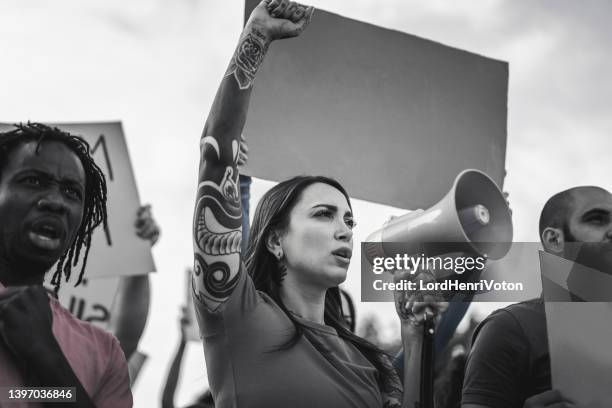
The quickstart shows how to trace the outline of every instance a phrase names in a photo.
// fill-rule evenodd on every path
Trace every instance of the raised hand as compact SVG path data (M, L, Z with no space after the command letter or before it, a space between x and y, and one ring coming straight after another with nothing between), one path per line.
M137 212L137 216L134 225L136 229L136 234L141 238L150 242L151 246L155 245L159 238L160 234L160 229L152 214L151 205L147 204L140 207Z
M242 237L242 212L240 202L239 173L238 166L246 162L248 149L241 139L256 74L264 59L272 40L296 36L303 32L310 20L314 8L283 0L264 0L255 8L245 26L214 101L200 140L200 152L199 179L193 228L194 236L194 253L193 286L195 299L213 313L229 299L240 280Z
M252 24L258 27L268 36L269 40L273 40L298 36L303 32L309 23L315 8L306 6L286 0L264 0L254 9L248 22L247 25Z

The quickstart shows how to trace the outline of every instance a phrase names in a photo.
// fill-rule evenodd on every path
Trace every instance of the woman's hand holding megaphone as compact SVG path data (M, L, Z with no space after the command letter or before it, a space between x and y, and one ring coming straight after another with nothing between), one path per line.
M436 322L441 314L448 308L448 302L446 302L440 292L413 290L394 290L394 297L396 309L402 324L402 334L407 334L411 335L417 332L422 333L425 322L433 320ZM435 281L435 276L433 272L420 267L417 271L407 270L397 270L393 272L394 282L407 281L417 282L422 281L426 283ZM388 223L397 217L392 215L387 222Z
M448 307L448 302L445 302L441 293L431 291L411 290L395 290L394 295L396 310L402 323L402 330L403 334L413 335L422 332L425 322L433 320L438 321L439 317ZM397 271L393 272L394 282L398 282L405 280L416 282L422 281L425 283L435 281L433 273L425 269L421 269L413 273L409 270Z

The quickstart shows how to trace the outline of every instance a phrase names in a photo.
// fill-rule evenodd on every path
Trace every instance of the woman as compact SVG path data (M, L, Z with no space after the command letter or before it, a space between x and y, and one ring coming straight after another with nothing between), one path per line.
M237 167L242 155L239 146L255 74L273 40L299 35L308 24L313 10L292 2L266 0L255 8L243 31L238 46L216 96L201 139L201 156L198 193L194 218L194 247L195 259L193 284L196 312L203 340L210 386L217 407L402 407L401 386L385 355L374 346L349 332L342 318L338 285L344 281L352 254L352 230L354 223L349 196L339 183L329 178L300 176L278 184L263 196L256 210L246 254L241 254L241 214ZM407 314L402 333L412 340L406 350L408 392L403 399L404 405L412 407L418 399L418 341L424 319L439 308L434 302L415 302L407 312L403 301L400 313Z

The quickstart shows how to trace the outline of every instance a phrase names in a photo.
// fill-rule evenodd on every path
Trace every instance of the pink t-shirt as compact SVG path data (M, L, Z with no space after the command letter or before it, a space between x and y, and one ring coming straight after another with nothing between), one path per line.
M55 299L50 297L50 305L53 317L52 330L59 345L71 367L97 408L117 408L132 407L133 403L126 360L118 341L112 334L76 318ZM24 386L24 379L19 367L15 364L13 359L0 340L0 387L17 387ZM38 405L23 403L10 403L0 401L0 407L32 407ZM5 289L0 283L0 292Z

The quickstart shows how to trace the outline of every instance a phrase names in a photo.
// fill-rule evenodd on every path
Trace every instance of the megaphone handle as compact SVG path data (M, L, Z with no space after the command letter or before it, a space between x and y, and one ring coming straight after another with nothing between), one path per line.
M433 397L433 376L434 354L434 319L427 319L424 324L421 360L421 374L420 395L421 403L418 408L434 408Z

